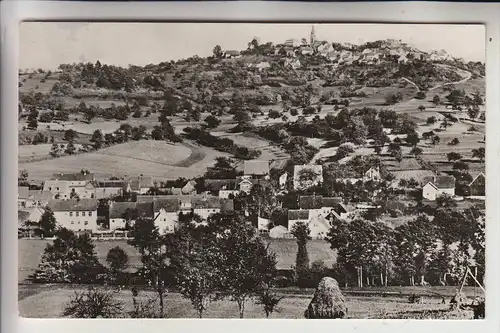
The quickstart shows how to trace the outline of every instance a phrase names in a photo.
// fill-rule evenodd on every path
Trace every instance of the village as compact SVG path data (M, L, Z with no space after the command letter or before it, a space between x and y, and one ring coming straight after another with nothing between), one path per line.
M352 203L337 197L324 197L320 195L311 195L304 191L314 186L320 187L323 181L323 170L321 165L295 165L291 176L286 172L280 175L277 182L271 180L269 163L265 161L245 161L243 175L234 179L203 179L205 191L198 193L195 180L187 181L182 188L162 188L150 177L139 176L125 180L98 180L92 173L84 171L72 174L54 174L52 178L45 181L41 190L31 190L27 187L18 187L18 203L20 225L36 225L39 221L47 208L53 212L59 226L78 232L91 232L93 237L123 237L133 226L136 218L143 217L152 219L160 230L170 233L176 230L179 214L193 213L205 220L212 214L235 209L233 199L250 194L254 184L270 188L274 196L284 195L290 188L297 192L298 202L297 209L288 210L287 225L277 225L270 228L270 220L259 216L254 217L255 226L261 234L274 238L293 238L290 232L295 224L299 222L305 223L311 230L311 237L318 239L324 238L334 221L354 216L361 211L378 208L371 203ZM422 199L433 203L440 197L448 197L455 200L455 177L446 175L423 178L419 183ZM485 173L478 173L468 185L471 199L484 200L485 186ZM360 187L365 182L383 182L379 169L371 166L361 179L342 179ZM33 236L30 228L20 228L29 237ZM124 197L136 199L123 201ZM151 193L166 193L158 196Z
M297 318L319 316L304 301L328 279L347 297L335 312L334 318L403 318L425 316L478 319L485 274L485 142L484 63L455 57L443 50L423 51L401 40L391 38L359 44L318 39L314 24L305 38L291 38L275 43L252 38L244 50L214 46L212 54L125 68L99 62L61 64L55 72L42 69L20 71L18 213L20 303L27 317L81 316L59 299L77 302L110 292L125 305L108 317L245 317L260 317L263 305L266 317ZM35 305L53 300L54 308ZM67 296L73 287L78 290L77 297ZM282 299L283 315L275 309Z

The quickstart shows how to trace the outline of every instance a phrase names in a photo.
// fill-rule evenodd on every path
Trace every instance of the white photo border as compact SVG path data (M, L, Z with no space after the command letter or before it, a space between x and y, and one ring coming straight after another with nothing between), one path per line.
M466 332L474 331L497 332L500 327L500 267L497 260L500 250L500 192L499 181L496 176L500 169L500 130L498 126L500 114L500 4L486 3L380 2L332 3L281 2L161 2L85 2L5 1L1 4L1 43L2 47L1 76L1 216L1 332L77 332L100 331L116 332L191 331L202 330L207 333L237 330L241 332L312 331L379 332L397 330L413 331ZM457 24L481 24L486 26L486 107L488 114L486 128L486 171L489 181L486 187L486 239L487 256L486 285L486 319L474 321L456 320L376 320L354 319L333 321L262 319L245 320L213 319L170 319L166 320L130 319L81 320L71 319L27 319L18 317L17 290L17 234L16 192L17 188L17 127L18 65L19 23L26 20L37 21L133 21L163 22L172 21L283 23L422 23Z

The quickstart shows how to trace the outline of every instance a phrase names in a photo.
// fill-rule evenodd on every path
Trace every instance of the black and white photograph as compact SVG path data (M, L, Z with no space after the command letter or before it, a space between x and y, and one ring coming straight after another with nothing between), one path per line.
M486 136L486 26L469 24L241 23L22 22L19 26L18 121L18 315L25 318L123 318L398 319L485 320Z

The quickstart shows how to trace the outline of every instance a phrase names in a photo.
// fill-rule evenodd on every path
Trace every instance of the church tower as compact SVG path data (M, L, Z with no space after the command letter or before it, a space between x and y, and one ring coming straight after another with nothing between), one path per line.
M316 38L315 29L313 24L310 35L310 45L313 46L317 39Z

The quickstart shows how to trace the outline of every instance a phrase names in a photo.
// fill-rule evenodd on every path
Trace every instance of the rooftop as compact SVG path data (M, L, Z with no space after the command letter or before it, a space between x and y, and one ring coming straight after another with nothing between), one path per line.
M48 205L54 212L71 211L96 211L98 203L96 199L71 199L69 200L53 200L49 201Z
M93 181L94 179L94 174L90 173L82 174L84 173L55 173L51 178L51 180L55 180L74 181Z

